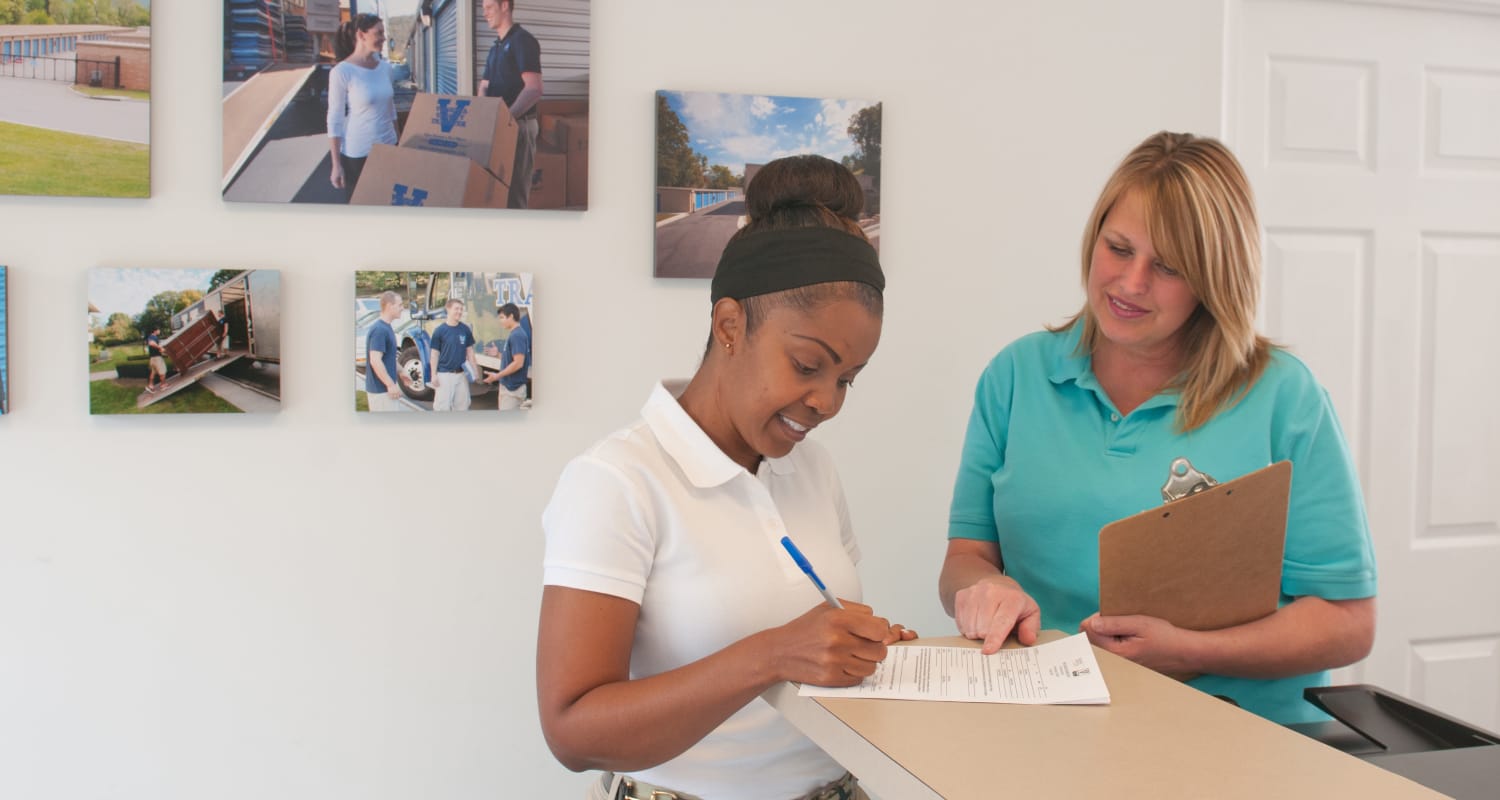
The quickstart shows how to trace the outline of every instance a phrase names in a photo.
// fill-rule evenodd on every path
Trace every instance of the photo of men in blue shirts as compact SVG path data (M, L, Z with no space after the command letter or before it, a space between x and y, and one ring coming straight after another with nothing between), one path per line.
M365 380L368 410L372 412L402 411L400 386L397 382L397 359L399 343L391 323L402 315L403 301L400 295L393 291L385 291L380 296L380 316L370 327L366 337L367 362Z
M522 322L520 309L513 303L505 303L498 310L499 321L507 331L507 337L496 349L502 368L497 372L492 373L485 378L485 383L498 383L497 410L504 411L518 409L529 397L528 382L531 360L531 347L530 336Z
M450 298L445 306L447 316L444 324L438 326L431 335L430 351L431 383L434 390L433 411L467 411L472 404L469 388L470 375L478 376L479 370L474 354L474 336L471 328L462 321L466 305L461 299Z

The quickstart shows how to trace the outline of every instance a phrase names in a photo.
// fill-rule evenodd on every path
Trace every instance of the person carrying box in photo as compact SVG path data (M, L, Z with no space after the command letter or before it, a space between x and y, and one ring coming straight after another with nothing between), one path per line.
M467 411L471 405L469 378L465 371L466 364L474 376L480 373L474 354L474 336L471 328L461 321L465 310L464 300L452 298L445 305L447 316L444 324L438 326L431 336L430 357L434 393L433 411Z
M531 361L530 338L521 324L519 308L513 303L507 303L498 308L499 323L508 330L507 338L499 345L497 354L504 366L501 370L484 378L485 383L498 383L500 391L497 400L497 410L504 411L518 409L528 397L527 380Z
M486 23L495 31L497 39L489 49L478 95L501 98L507 105L518 126L517 142L509 188L508 208L528 208L539 126L537 104L542 98L544 89L541 71L541 51L537 39L513 20L514 0L483 0L483 12Z
M366 374L366 388L368 409L372 412L400 411L401 390L396 380L398 341L391 323L401 315L403 308L403 301L400 295L392 291L386 291L380 295L380 318L371 326L366 339L367 369Z
M228 354L229 346L229 333L227 316L222 309L214 311L219 333L219 338L217 352L219 357L223 357Z
M146 340L149 367L148 382L146 389L148 393L157 391L157 386L165 383L167 370L164 355L164 351L160 343L160 327L158 326L151 331Z

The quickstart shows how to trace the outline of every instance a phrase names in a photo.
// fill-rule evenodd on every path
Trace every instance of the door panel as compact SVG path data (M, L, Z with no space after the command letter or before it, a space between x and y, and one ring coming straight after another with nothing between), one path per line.
M1330 391L1357 458L1380 569L1377 640L1369 658L1345 677L1382 686L1492 730L1500 728L1500 429L1494 409L1500 394L1500 3L1469 3L1456 10L1431 3L1353 3L1240 0L1230 12L1226 135L1252 177L1266 234L1265 331L1304 358Z

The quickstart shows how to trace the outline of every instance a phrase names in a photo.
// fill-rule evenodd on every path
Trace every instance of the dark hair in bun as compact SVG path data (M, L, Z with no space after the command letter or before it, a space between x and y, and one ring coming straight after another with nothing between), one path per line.
M857 220L864 207L864 193L854 175L844 166L823 156L810 154L787 157L771 161L756 173L745 192L749 221L734 237L738 238L762 232L817 227L831 228L866 238Z
M825 157L811 154L774 159L759 170L746 188L747 224L732 236L715 273L713 296L738 298L744 311L747 336L774 310L783 307L809 313L834 300L853 299L878 318L883 312L883 277L876 255L857 219L864 207L864 193L857 179L846 167ZM809 238L821 242L809 242L799 258L784 251ZM781 283L792 288L775 289Z

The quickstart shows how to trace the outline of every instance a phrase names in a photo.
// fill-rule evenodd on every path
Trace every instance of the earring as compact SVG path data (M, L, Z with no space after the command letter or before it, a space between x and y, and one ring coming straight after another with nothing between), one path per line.
M724 346L727 354L732 355L733 353L733 348L731 343L725 341Z

